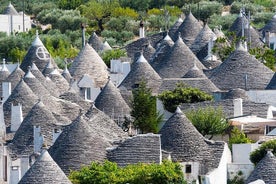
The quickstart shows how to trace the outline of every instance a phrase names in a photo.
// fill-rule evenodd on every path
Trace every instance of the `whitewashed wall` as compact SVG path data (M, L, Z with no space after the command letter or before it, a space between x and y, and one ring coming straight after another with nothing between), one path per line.
M0 31L2 32L6 32L8 36L9 35L13 32L23 32L23 15L0 15ZM24 17L25 27L25 31L27 31L31 29L31 20L29 16L25 15Z

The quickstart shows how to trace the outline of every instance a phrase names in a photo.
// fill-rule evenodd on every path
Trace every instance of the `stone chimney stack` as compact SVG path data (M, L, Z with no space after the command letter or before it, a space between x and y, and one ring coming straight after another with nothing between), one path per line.
M243 115L243 103L242 105L243 101L241 98L238 98L233 100L234 108L234 117L241 116Z
M144 38L145 36L144 23L141 19L140 23L139 34L140 39L141 38Z
M40 153L42 149L44 141L44 138L42 134L41 133L41 127L39 126L34 126L34 132L33 130L34 134L34 153Z
M23 105L19 104L16 106L15 107L12 103L11 110L11 131L13 132L17 131L21 124L23 120L22 110L22 106Z
M270 33L271 32L267 31L265 33L265 43L269 48L270 46Z

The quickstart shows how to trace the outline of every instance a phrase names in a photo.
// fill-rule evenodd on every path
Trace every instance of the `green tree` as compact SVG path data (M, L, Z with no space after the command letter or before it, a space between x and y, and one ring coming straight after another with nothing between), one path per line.
M141 83L140 81L138 88L132 90L132 93L133 97L131 105L132 109L131 112L131 116L134 117L134 126L138 128L143 133L149 133L147 132L157 133L158 131L158 126L161 122L164 116L157 112L156 103L156 97L152 96L151 90L150 89L146 87L146 83L142 81Z
M230 133L229 144L230 149L232 149L232 144L250 143L254 142L253 141L247 137L246 136L245 134L236 127L233 127L233 128Z
M161 164L145 164L141 163L128 165L125 167L118 167L116 163L106 161L102 164L96 162L92 162L90 166L86 166L82 167L80 171L72 171L69 176L69 179L75 184L88 184L86 183L95 184L124 184L128 183L135 184L149 184L147 183L156 184L186 184L180 164L171 162L169 161L165 161Z
M71 9L75 9L81 5L83 3L87 1L83 0L59 0L58 3L59 8L64 9L68 9L66 10Z
M205 101L209 101L213 99L214 98L210 95L196 88L185 86L183 86L185 85L181 83L176 85L178 86L172 91L167 90L162 92L158 97L162 102L166 110L167 110L170 112L175 112L177 106L181 104L182 103L192 103Z
M256 165L266 154L268 149L271 149L273 154L275 154L276 152L276 140L270 140L272 141L268 141L264 143L257 149L250 154L250 158L251 162L255 164Z
M249 52L250 54L255 55L256 59L258 59L262 61L267 67L274 71L274 68L276 61L275 55L275 51L265 46L262 48L260 48L258 47L250 49Z
M209 139L212 139L214 135L223 134L225 131L229 126L229 124L225 118L225 116L222 109L221 108L205 107L207 108L202 108L190 110L185 113L187 117L193 124L200 133L204 136L210 136Z
M126 56L126 51L121 49L114 49L112 50L108 50L104 52L103 52L101 56L103 60L110 69L110 63L111 59L118 59L123 56Z

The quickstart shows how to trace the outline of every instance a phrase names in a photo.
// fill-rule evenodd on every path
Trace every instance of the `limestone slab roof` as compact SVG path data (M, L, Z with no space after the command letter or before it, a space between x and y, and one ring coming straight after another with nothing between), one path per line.
M115 148L110 149L106 150L108 151L107 157L109 161L115 162L120 166L125 166L130 164L143 163L157 163L157 164L161 163L161 140L160 135L156 134L139 134L139 135L132 137L126 139Z
M141 47L141 51L140 52L136 52L134 55L134 61L135 61L140 57L140 53L143 52L143 54L146 60L150 62L151 61L156 50L153 47L150 43L149 41L148 43L144 45Z
M274 15L268 23L261 29L263 36L264 37L266 31L268 31L272 33L276 33L276 16Z
M64 69L61 75L66 79L69 84L70 84L72 77L67 67L67 64L66 64Z
M39 99L37 95L35 95L33 91L30 88L24 81L23 79L22 79L13 90L11 94L4 104L3 108L6 126L10 126L11 110L11 104L16 105L20 104L22 105L22 109L23 117L25 117L30 110L36 103Z
M32 74L36 77L41 84L48 90L50 94L56 97L58 97L60 93L57 88L57 87L53 81L49 78L48 77L48 81L45 77L38 68L37 68L35 63L33 63L31 69Z
M162 83L159 89L159 93L160 93L166 90L174 90L177 86L178 84L182 84L186 85L190 87L197 88L205 92L210 93L220 91L209 79L205 77L206 78L167 78L163 79Z
M142 53L140 57L136 62L135 62L132 64L130 72L128 74L119 86L119 88L124 87L128 90L131 90L137 87L138 84L143 81L145 82L147 87L151 89L153 93L156 93L162 81L161 77L155 71L144 57Z
M248 27L249 26L245 27L244 32L244 37L245 37L249 48L257 48L255 47L263 48L264 46L264 42L262 41L260 36L258 32L252 27L248 28ZM242 30L240 30L237 34L237 36L242 37Z
M5 81L8 82L12 83L11 84L11 90L13 90L17 84L18 84L25 74L21 69L20 70L19 64L18 64L15 70L7 77Z
M56 85L59 92L61 94L69 90L69 84L67 80L63 77L57 69L54 70L48 75L49 77L54 83Z
M21 179L18 184L67 184L71 184L71 182L64 173L61 169L55 162L49 154L48 151L45 150Z
M269 82L272 78L273 74L272 70L271 70L253 56L239 46L234 52L233 51L230 55L222 64L212 70L210 77L211 81L219 88L222 90L229 90L234 88L238 88L245 89L246 86L247 89L265 89Z
M194 41L196 37L199 33L202 28L202 26L200 22L195 18L191 12L185 17L185 18L182 24L179 26L178 31L179 32L181 33L181 38L182 36L183 40L188 47L190 47Z
M94 48L92 49L96 49L94 50L99 53L102 49L103 45L103 42L94 31L89 38L88 40L88 44Z
M43 75L46 76L50 74L50 73L54 71L55 68L54 67L51 62L52 61L48 61L47 65L45 67L42 72Z
M103 161L106 157L106 148L111 147L111 143L112 139L110 140L107 138L115 138L113 137L117 132L111 131L115 129L110 128L115 125L105 123L105 125L101 124L101 122L105 117L99 117L95 118L96 115L95 112L90 117L86 115L80 115L74 120L72 124L65 128L54 144L49 150L49 152L52 157L65 173L67 176L71 170L75 170L80 169L80 167L84 165L89 165L93 161ZM116 126L118 125L113 122Z
M204 66L187 46L183 41L180 35L178 39L175 43L167 55L162 62L159 62L159 65L155 67L155 69L159 75L163 78L178 78L183 77L194 64L196 64L198 68L202 69L206 68Z
M43 135L44 139L44 144L48 146L49 148L52 144L53 129L60 129L63 127L61 126L62 122L58 122L50 110L48 110L46 106L40 101L29 111L29 113L24 119L14 136L12 142L9 146L11 149L13 154L20 155L30 155L33 153L34 137L34 126L40 126L41 130L41 134ZM68 118L66 123L65 121L63 124L68 124L71 122Z
M32 65L32 63L35 63L39 70L42 72L47 64L48 64L49 60L51 61L53 66L56 67L57 67L56 63L54 61L51 57L48 51L45 47L44 45L37 34L36 37L32 43L32 44L28 50L20 66L21 69L25 72L29 71L28 70L28 67Z
M273 77L271 79L265 89L276 89L276 73L274 73Z
M206 142L205 138L201 135L187 118L181 111L179 108L178 108L172 117L168 119L158 134L161 134L161 144L163 150L171 152L171 156L173 161L186 162L200 162L200 174L205 174L218 166L219 161L216 161L221 159L222 151L218 150L223 150L222 145L218 144L215 147L215 142L212 147L209 141ZM214 157L215 149L218 155L220 152L220 157Z
M276 183L276 159L272 152L270 151L268 151L268 152L264 158L255 166L255 168L247 179L245 183L249 183L259 179L263 180L266 184L272 184Z
M98 109L102 111L108 115L113 119L117 119L123 121L124 119L124 117L130 116L130 109L121 95L119 89L116 87L114 85L110 79L105 86L101 91L97 97L95 101L95 105Z
M210 39L216 39L216 36L214 32L209 28L208 24L205 24L203 28L200 31L196 37L194 41L190 47L193 52L197 55L198 52L200 51L209 43Z
M203 102L186 104L184 102L181 106L181 109L185 112L190 110L193 109L204 108L208 107L221 108L227 118L234 117L234 108L233 99L224 99L226 100L214 101L207 101ZM269 106L268 104L264 103L257 103L246 100L244 100L243 103L243 114L246 115L255 115L259 117L265 118L267 117L267 113Z
M241 14L238 15L238 16L232 24L229 29L230 32L234 32L235 34L239 33L242 29L242 27L244 27L248 24L248 20Z
M86 74L92 77L98 87L103 87L107 81L108 77L108 72L107 67L103 60L102 59L94 49L88 44L86 44L75 59L69 69L70 73L74 79L79 80L81 79L84 74Z
M9 5L4 9L3 14L6 15L19 15L19 14L12 4L10 2Z
M176 40L177 38L178 33L179 31L178 30L180 26L183 22L183 20L180 16L177 20L169 30L169 35Z
M194 66L190 68L190 70L182 77L185 78L207 78L206 76L203 72L203 71L199 69L195 64Z

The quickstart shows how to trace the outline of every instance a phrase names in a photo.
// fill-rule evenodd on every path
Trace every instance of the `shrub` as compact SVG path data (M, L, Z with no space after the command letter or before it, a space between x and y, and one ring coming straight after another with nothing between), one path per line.
M276 140L270 140L272 141L268 141L264 143L257 149L250 154L250 158L251 162L255 164L255 165L266 155L267 151L267 149L272 149L272 153L275 154L276 152Z

